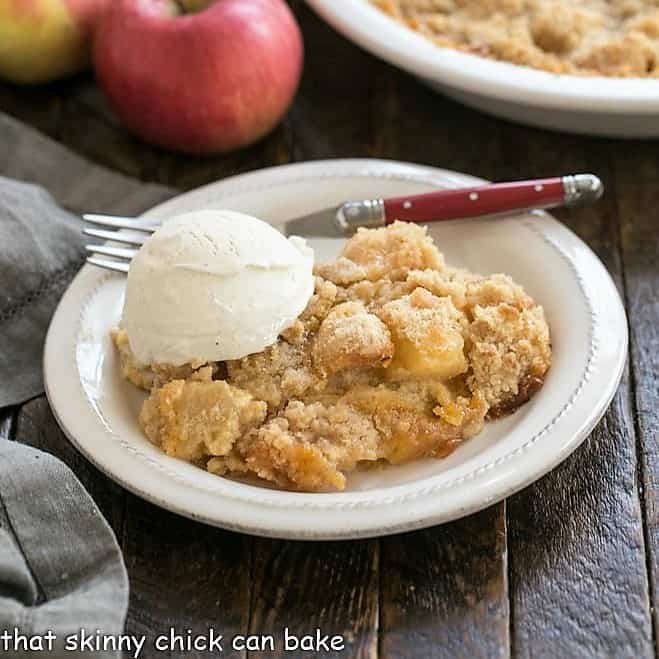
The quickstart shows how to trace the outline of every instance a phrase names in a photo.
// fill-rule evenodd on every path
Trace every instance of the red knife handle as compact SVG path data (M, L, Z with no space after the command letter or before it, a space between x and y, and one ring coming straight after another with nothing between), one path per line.
M398 220L416 222L428 222L477 216L533 208L545 208L563 204L566 200L566 192L562 176L536 180L490 184L467 188L444 190L417 195L400 197L383 200L386 225Z

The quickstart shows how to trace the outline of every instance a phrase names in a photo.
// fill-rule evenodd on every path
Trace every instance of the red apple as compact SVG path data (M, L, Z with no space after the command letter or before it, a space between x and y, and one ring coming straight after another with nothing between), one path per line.
M94 43L94 62L99 82L112 106L129 129L145 140L164 147L192 153L224 152L252 143L271 131L286 111L296 91L302 69L303 45L299 27L284 0L179 0L115 0L99 24ZM200 8L198 12L184 13L186 7Z

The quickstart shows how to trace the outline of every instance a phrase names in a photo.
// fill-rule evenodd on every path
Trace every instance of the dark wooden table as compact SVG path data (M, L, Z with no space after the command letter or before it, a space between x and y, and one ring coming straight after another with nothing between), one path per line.
M135 177L185 189L263 166L320 158L360 156L391 158L435 165L500 180L584 171L596 172L604 179L608 194L596 207L560 213L561 218L593 247L612 273L628 309L631 340L629 366L609 412L581 448L552 473L512 498L471 517L436 528L377 540L323 543L306 543L258 539L203 526L159 509L127 493L93 468L61 435L43 396L16 410L0 411L2 435L55 453L73 467L114 527L124 552L132 587L127 632L155 636L171 627L202 634L210 625L228 637L238 634L305 633L320 627L324 633L344 635L347 649L326 656L359 657L608 657L637 659L656 656L659 617L653 604L659 596L659 395L659 247L656 218L659 207L659 143L584 138L521 127L480 114L438 96L411 77L367 55L335 34L298 1L293 3L305 35L308 58L298 98L282 126L261 144L230 156L201 159L174 155L149 147L130 137L115 121L88 76L30 91L0 85L0 107L93 160ZM142 657L209 657L210 653L144 653Z

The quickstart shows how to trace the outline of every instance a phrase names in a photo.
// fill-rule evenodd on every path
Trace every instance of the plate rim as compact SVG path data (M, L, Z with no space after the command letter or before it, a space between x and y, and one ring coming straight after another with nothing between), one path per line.
M593 114L647 115L659 111L659 91L656 78L621 78L602 76L581 76L553 73L527 66L492 59L439 46L388 16L365 0L305 0L331 26L369 52L415 75L470 93L539 108L552 108Z
M591 412L571 438L562 443L561 451L556 451L551 459L539 459L541 464L499 491L491 492L487 497L455 506L450 512L440 510L414 516L398 515L398 522L390 521L382 527L372 523L357 527L344 520L339 528L328 525L319 525L315 530L288 522L246 524L237 519L219 518L194 511L129 482L106 465L76 438L76 432L68 426L58 409L58 396L51 384L51 362L57 351L53 347L54 337L65 302L70 298L69 292L89 266L85 267L76 277L62 299L54 315L47 335L44 353L44 381L47 395L57 422L73 445L99 469L126 489L160 506L182 515L213 525L253 534L274 537L304 539L341 539L379 536L428 526L449 521L481 509L518 491L548 472L577 448L604 414L616 391L624 370L628 342L626 318L620 297L610 276L592 250L568 229L544 213L547 221L585 248L590 260L594 260L600 270L599 274L615 293L617 311L622 321L621 349L615 364L614 377L609 379L604 395L599 396L596 410ZM168 207L222 186L234 193L239 192L245 180L274 179L270 185L275 186L297 174L296 179L315 179L320 174L334 178L353 178L357 176L390 176L431 183L441 178L444 185L448 179L463 184L482 180L456 172L416 164L372 159L340 159L297 163L264 169L228 178L179 195L150 209L144 216L156 215ZM338 510L352 512L350 506L330 507L325 508L329 514ZM78 339L74 337L72 341L75 348ZM370 509L378 509L379 502ZM84 404L90 405L85 397ZM75 378L79 380L76 368ZM310 495L317 498L324 495ZM531 452L525 451L527 458Z

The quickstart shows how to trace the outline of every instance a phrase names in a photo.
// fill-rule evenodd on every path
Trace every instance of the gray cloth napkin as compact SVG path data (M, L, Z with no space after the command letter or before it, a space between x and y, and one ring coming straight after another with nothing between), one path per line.
M17 404L42 393L42 351L46 330L59 298L83 261L81 221L62 206L74 211L99 211L118 214L135 214L172 195L173 191L160 186L143 184L94 165L19 122L0 114L0 319L0 407ZM3 631L11 633L13 645L16 633L34 636L52 631L56 638L51 656L110 657L117 653L89 651L71 652L63 650L64 638L85 628L89 633L121 634L128 603L128 582L120 550L110 527L73 473L58 459L17 442L0 439L0 657L45 656L40 652L22 651L22 646L3 648Z
M113 214L136 214L171 196L173 191L162 186L144 184L94 165L19 122L0 113L0 175L43 185L54 197L39 187L0 178L0 375L0 407L21 403L43 392L42 372L42 349L48 324L59 299L83 261L81 220L58 207L55 201L76 212L103 212Z
M90 634L118 635L122 632L128 604L128 581L120 550L112 531L92 500L74 475L62 462L50 455L13 442L0 440L0 633L7 631L10 635L5 645L0 638L0 656L15 657L116 657L116 652L88 652L79 640L81 628ZM54 637L50 643L43 636L50 631ZM76 643L69 638L73 633Z

